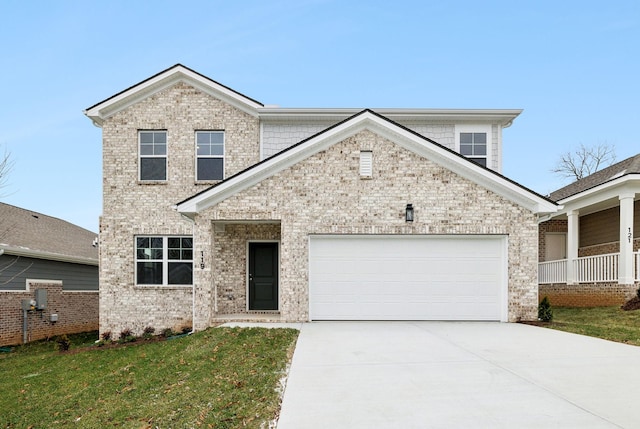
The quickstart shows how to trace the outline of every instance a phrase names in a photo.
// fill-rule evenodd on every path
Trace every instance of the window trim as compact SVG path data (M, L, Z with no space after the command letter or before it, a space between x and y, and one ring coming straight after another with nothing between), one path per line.
M168 156L169 152L168 135L168 131L165 129L139 129L137 134L138 164L138 181L145 184L154 183L166 183L168 180ZM165 133L165 155L142 155L141 150L141 134L146 132L150 133L163 132ZM165 179L144 179L141 177L142 173L142 158L164 158L165 162Z
M484 158L486 163L486 168L493 170L495 170L493 163L493 143L492 124L455 124L455 152L475 163L474 159L479 159ZM461 146L460 139L461 133L486 133L486 155L482 156L469 156L461 154Z
M195 266L194 264L193 235L173 234L166 235L158 234L139 234L134 236L133 242L134 260L134 285L137 287L154 287L171 288L175 287L180 288L193 286L193 274ZM162 284L144 283L138 283L138 262L162 262ZM138 259L138 247L137 243L139 238L162 238L162 259ZM168 267L170 262L191 262L192 270L192 274L191 283L187 284L169 284L169 271ZM192 241L192 259L169 259L168 244L170 238L190 238Z
M208 130L205 129L201 130L195 130L194 135L194 152L195 156L194 163L195 179L196 183L206 183L217 182L221 181L225 179L226 147L226 134L224 130L218 130L214 129ZM198 155L198 133L221 133L223 141L222 142L222 155ZM198 172L198 159L222 159L222 178L218 179L199 179Z

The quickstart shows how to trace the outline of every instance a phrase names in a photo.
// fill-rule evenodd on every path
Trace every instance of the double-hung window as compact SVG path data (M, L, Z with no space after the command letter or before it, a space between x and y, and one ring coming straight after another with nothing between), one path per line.
M136 285L191 285L193 281L193 240L191 236L136 236Z
M473 132L462 132L460 135L460 154L475 162L476 163L485 167L487 166L487 133Z
M139 177L141 181L165 181L167 177L167 131L139 131Z
M196 152L197 156L196 167L196 180L201 181L224 180L224 131L196 131Z

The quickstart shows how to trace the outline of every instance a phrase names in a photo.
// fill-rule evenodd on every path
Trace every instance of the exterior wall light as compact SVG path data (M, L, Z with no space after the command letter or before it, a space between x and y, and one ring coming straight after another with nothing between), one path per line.
M414 209L411 203L406 205L405 218L406 222L413 222L414 218Z

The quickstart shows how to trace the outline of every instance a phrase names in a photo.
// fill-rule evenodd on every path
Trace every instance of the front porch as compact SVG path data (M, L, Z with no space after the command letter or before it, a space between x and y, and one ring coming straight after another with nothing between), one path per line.
M553 306L599 306L620 305L635 295L640 283L640 239L634 238L640 235L640 201L636 201L636 189L626 179L620 183L607 183L598 188L592 189L558 200L561 210L541 220L539 224L539 267L538 271L539 299L547 296Z

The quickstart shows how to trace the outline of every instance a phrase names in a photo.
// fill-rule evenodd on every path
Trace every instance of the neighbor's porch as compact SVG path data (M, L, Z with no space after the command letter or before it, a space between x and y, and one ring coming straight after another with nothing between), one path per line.
M596 201L590 205L579 207L565 207L564 213L540 223L539 228L540 239L538 280L540 298L546 295L553 295L557 305L612 305L622 303L636 292L636 285L640 280L640 240L635 240L634 236L640 235L640 202L635 200L635 192L619 194L613 199Z
M556 284L563 283L568 284L613 282L620 283L620 278L627 278L630 276L623 274L621 276L620 252L599 255L579 257L570 260L566 259L542 262L539 263L538 278L538 284ZM640 282L640 252L632 252L631 274L632 282Z

